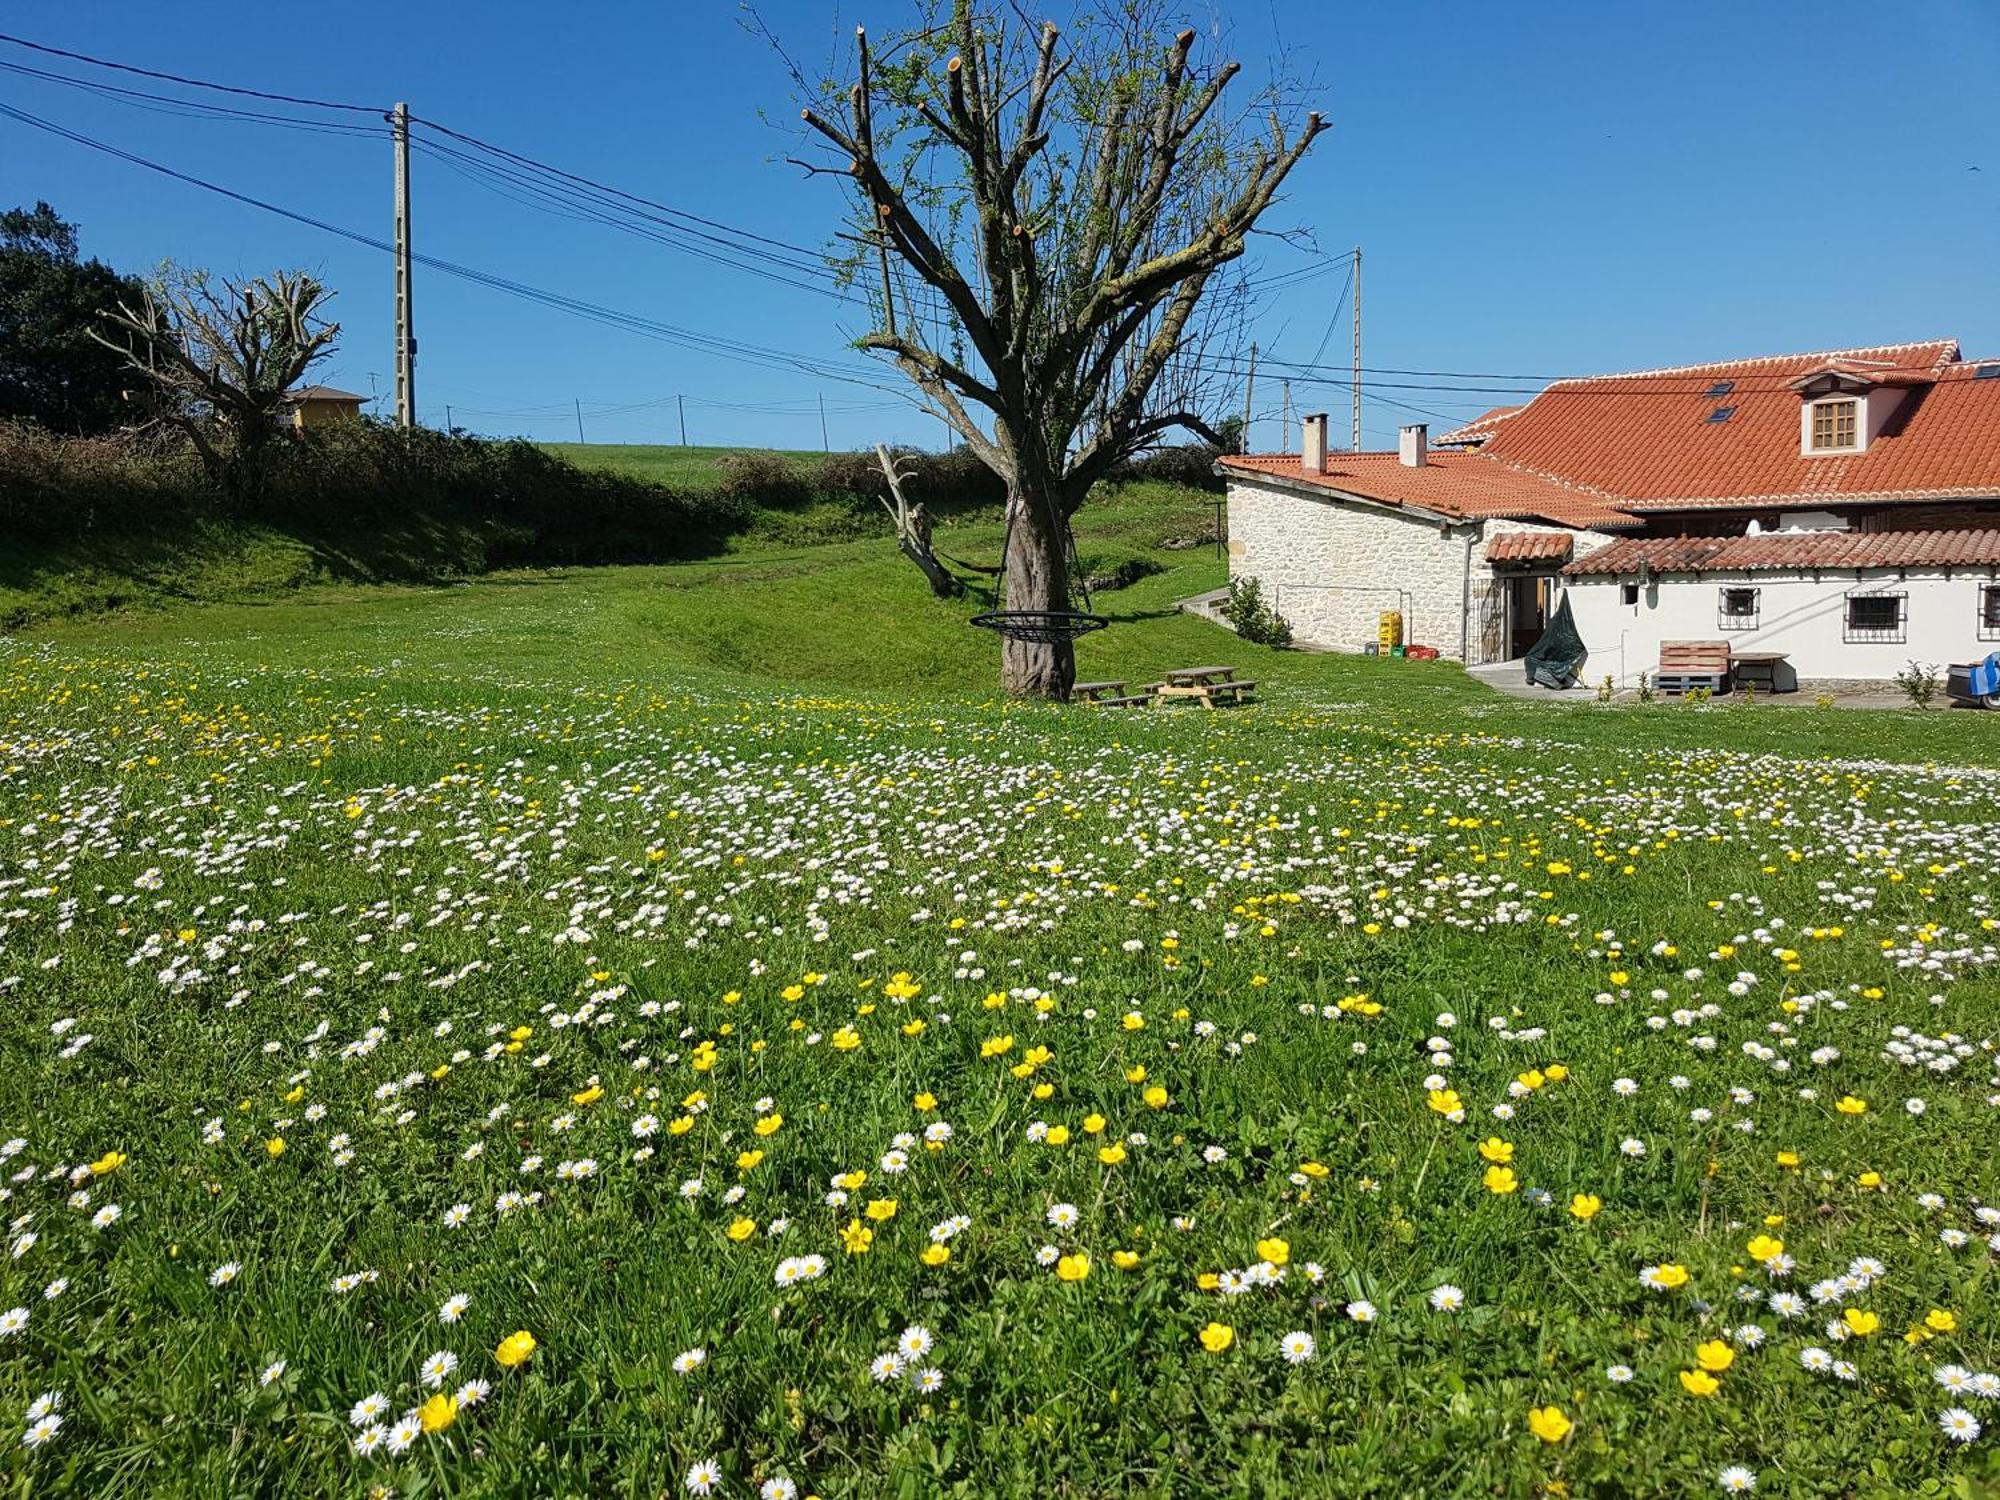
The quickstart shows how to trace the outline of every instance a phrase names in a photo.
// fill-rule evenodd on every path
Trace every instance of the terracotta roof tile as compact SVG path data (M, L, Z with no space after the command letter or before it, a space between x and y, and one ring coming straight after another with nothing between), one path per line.
M1443 447L1479 443L1490 437L1495 426L1523 409L1520 404L1496 406L1458 427L1434 436L1430 439L1431 445Z
M1612 503L1575 486L1494 461L1478 453L1432 452L1422 466L1403 465L1395 452L1329 454L1324 474L1306 474L1298 454L1230 455L1217 460L1222 469L1250 475L1263 475L1333 491L1382 504L1413 508L1457 519L1490 518L1533 518L1579 528L1630 526L1633 520Z
M2000 568L2000 529L1893 532L1805 532L1726 537L1623 538L1570 563L1563 571L1568 576L1637 574L1642 563L1655 573L1771 571L1792 569L1923 568L1951 567Z
M1575 538L1569 533L1523 531L1503 533L1486 544L1486 557L1489 562L1520 562L1569 559Z
M1817 506L1833 501L1884 502L2000 495L2000 380L1976 378L1980 364L1959 360L1955 342L1941 341L1763 358L1555 382L1520 411L1495 425L1480 454L1590 490L1636 513L1693 508ZM1806 457L1799 452L1800 397L1791 382L1830 369L1911 388L1886 428L1861 454ZM1710 420L1721 407L1731 409L1725 421Z

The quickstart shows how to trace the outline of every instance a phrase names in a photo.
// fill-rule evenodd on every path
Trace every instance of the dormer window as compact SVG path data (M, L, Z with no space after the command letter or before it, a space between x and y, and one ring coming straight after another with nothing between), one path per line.
M1812 405L1810 447L1813 452L1853 451L1858 447L1858 400L1853 398L1817 401Z

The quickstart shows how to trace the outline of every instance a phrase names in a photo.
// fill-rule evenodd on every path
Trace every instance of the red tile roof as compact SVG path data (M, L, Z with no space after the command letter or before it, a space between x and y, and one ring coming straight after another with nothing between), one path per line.
M1637 574L1642 563L1655 573L1771 571L1799 569L1920 568L1958 567L2000 569L2000 530L1957 531L1945 530L1912 532L1851 532L1771 533L1754 536L1657 538L1623 538L1570 563L1562 572L1570 576Z
M1413 508L1455 519L1494 518L1533 518L1579 528L1628 526L1633 520L1613 504L1578 487L1493 462L1479 454L1432 452L1422 466L1403 465L1396 453L1329 453L1324 474L1306 474L1298 454L1230 455L1217 460L1224 469L1287 480L1391 506Z
M1488 562L1522 562L1569 559L1575 538L1567 532L1533 532L1524 531L1503 533L1487 543L1486 556Z
M1432 437L1429 442L1436 446L1476 445L1490 437L1495 426L1524 408L1519 405L1504 405L1495 407L1454 429Z
M1818 506L1833 502L1886 502L2000 495L2000 380L1975 378L1980 365L1959 360L1955 342L1939 340L1923 343L1744 360L1556 382L1493 430L1480 456L1598 492L1635 513L1688 508ZM1860 454L1805 457L1799 450L1800 398L1792 383L1831 370L1909 389L1887 427ZM1709 420L1720 407L1733 409L1724 421Z

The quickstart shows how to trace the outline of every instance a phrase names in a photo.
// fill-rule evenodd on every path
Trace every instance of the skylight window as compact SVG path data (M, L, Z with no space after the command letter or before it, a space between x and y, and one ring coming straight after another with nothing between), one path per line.
M2000 363L1986 363L1978 366L1975 371L1974 378L1979 380L1992 379L2000 379Z
M1708 398L1718 398L1726 396L1733 392L1736 382L1732 380L1720 380L1711 385L1705 393Z
M1738 408L1734 405L1717 407L1709 413L1706 420L1709 425L1717 425L1728 422L1735 414Z

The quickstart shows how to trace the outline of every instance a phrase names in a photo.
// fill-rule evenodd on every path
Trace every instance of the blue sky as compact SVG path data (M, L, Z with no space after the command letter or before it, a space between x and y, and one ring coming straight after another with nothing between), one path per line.
M2000 354L2000 110L2000 7L1978 0L1633 5L1557 1L1509 7L1271 0L1256 5L1189 5L1192 24L1223 24L1253 79L1278 55L1315 82L1332 123L1268 223L1306 226L1328 254L1364 246L1365 364L1390 369L1565 374L1950 335L1972 354ZM313 12L208 2L201 9L99 0L89 5L11 8L3 26L38 41L166 70L322 99L409 102L416 114L623 188L778 239L817 246L836 225L838 185L782 164L797 145L788 77L730 0L473 7L352 0ZM547 438L574 438L577 400L591 441L678 441L676 396L685 396L690 441L819 447L822 394L833 446L941 438L939 426L874 390L731 362L562 315L419 269L416 296L423 419ZM343 347L319 378L386 398L391 388L391 265L382 253L222 200L0 117L0 199L48 198L82 226L86 250L130 270L172 260L238 274L307 265L337 288ZM421 157L416 164L416 243L427 253L659 320L838 362L857 320L834 303L606 229L530 210ZM193 174L387 238L392 181L386 142L183 118L0 72L0 100ZM859 20L879 35L908 18L908 0L765 0L761 13L803 60L824 60ZM1259 317L1264 351L1310 361L1344 287L1337 271L1289 290ZM1508 397L1492 392L1379 389L1364 412L1367 446L1389 446L1409 407L1456 418ZM1346 391L1299 389L1294 404L1346 412ZM0 46L0 60L86 72ZM1257 446L1280 444L1275 419L1258 427ZM1347 358L1344 323L1323 358Z

